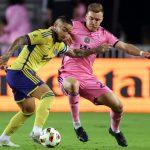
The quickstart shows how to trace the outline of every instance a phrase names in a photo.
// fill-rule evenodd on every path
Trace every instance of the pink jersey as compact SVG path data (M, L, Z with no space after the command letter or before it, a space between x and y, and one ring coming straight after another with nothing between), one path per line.
M99 27L98 31L94 32L91 32L85 27L84 22L78 21L79 20L74 20L73 23L73 28L72 33L74 41L74 43L69 47L71 48L80 49L78 48L83 48L87 49L87 50L91 48L95 48L101 45L102 44L106 43L113 46L118 42L118 39L112 34L101 27ZM60 75L66 76L69 75L74 75L81 78L87 78L92 75L92 68L94 61L96 57L96 54L94 54L84 58L73 58L66 56L65 55L62 62L62 66L59 71Z

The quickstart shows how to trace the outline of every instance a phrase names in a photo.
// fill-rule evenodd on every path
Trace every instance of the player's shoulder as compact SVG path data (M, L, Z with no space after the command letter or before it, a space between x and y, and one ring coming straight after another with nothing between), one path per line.
M52 30L48 29L39 29L38 28L37 33L41 35L39 36L45 39L46 38L48 38L48 39L53 37L53 33Z
M36 31L38 31L42 34L43 33L52 34L52 30L48 29L39 29Z
M66 47L67 46L64 42L60 42L59 45L59 47Z
M98 32L100 32L104 34L112 34L112 33L103 27L101 26L99 26Z
M99 25L98 32L106 32L106 29L104 27L100 26Z
M74 19L70 20L73 22L85 22L85 19L83 18L76 18Z
M70 20L72 21L73 26L82 26L84 24L85 20L82 18L78 18Z

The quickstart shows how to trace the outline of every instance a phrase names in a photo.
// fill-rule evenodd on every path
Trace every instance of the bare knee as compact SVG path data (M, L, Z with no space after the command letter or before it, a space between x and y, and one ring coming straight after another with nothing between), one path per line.
M25 115L32 115L35 111L35 107L24 107L23 106L22 111Z
M112 109L114 112L118 112L119 113L123 112L123 104L122 103L117 96L113 93L108 93L106 94L105 94L99 97L96 102L97 105L105 105Z
M123 111L123 105L124 104L121 103L117 104L113 111L120 113L124 112Z
M63 85L65 89L68 93L78 93L79 91L79 85L80 87L79 81L73 78L67 78L66 81L64 81Z
M123 105L121 101L117 98L117 100L116 98L111 108L114 112L121 113L123 112Z

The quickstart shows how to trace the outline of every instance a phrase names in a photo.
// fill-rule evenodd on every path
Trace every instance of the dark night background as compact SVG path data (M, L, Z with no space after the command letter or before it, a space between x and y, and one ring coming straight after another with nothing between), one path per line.
M103 4L104 8L104 13L105 11L104 18L103 27L104 27L119 37L120 31L124 32L126 37L126 41L134 43L145 44L150 44L150 11L149 9L150 5L150 1L148 0L137 1L133 0L81 0L87 5L92 2L100 2ZM71 18L72 9L74 0L73 0L71 4L71 1L64 1L60 2L60 0L59 1L58 3L57 1L53 3L53 9L57 5L56 9L54 9L54 13L55 17L60 16L58 15L64 14L69 18ZM146 38L149 40L148 43L144 43L144 39L142 38ZM52 0L48 1L52 4Z

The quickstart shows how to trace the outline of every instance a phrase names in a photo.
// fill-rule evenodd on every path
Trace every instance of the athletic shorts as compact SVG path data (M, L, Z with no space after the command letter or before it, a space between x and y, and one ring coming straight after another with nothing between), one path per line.
M84 98L89 100L96 105L98 105L97 102L97 98L102 95L113 91L108 87L104 85L98 80L94 77L96 76L90 76L90 78L88 78L84 79L84 80L73 75L69 76L71 75L64 75L64 76L61 74L62 75L58 77L58 80L60 88L65 95L67 95L67 93L64 88L62 82L63 84L64 79L66 79L68 77L72 77L78 80L80 84L79 91L80 96L84 97Z
M44 83L44 82L37 77L32 71L28 69L20 70L11 70L9 69L7 70L6 79L10 87L11 88L14 95L14 98L16 102L20 102L24 100L26 99L24 98L28 98L31 96L29 95L33 93L33 91L34 91L41 85Z

